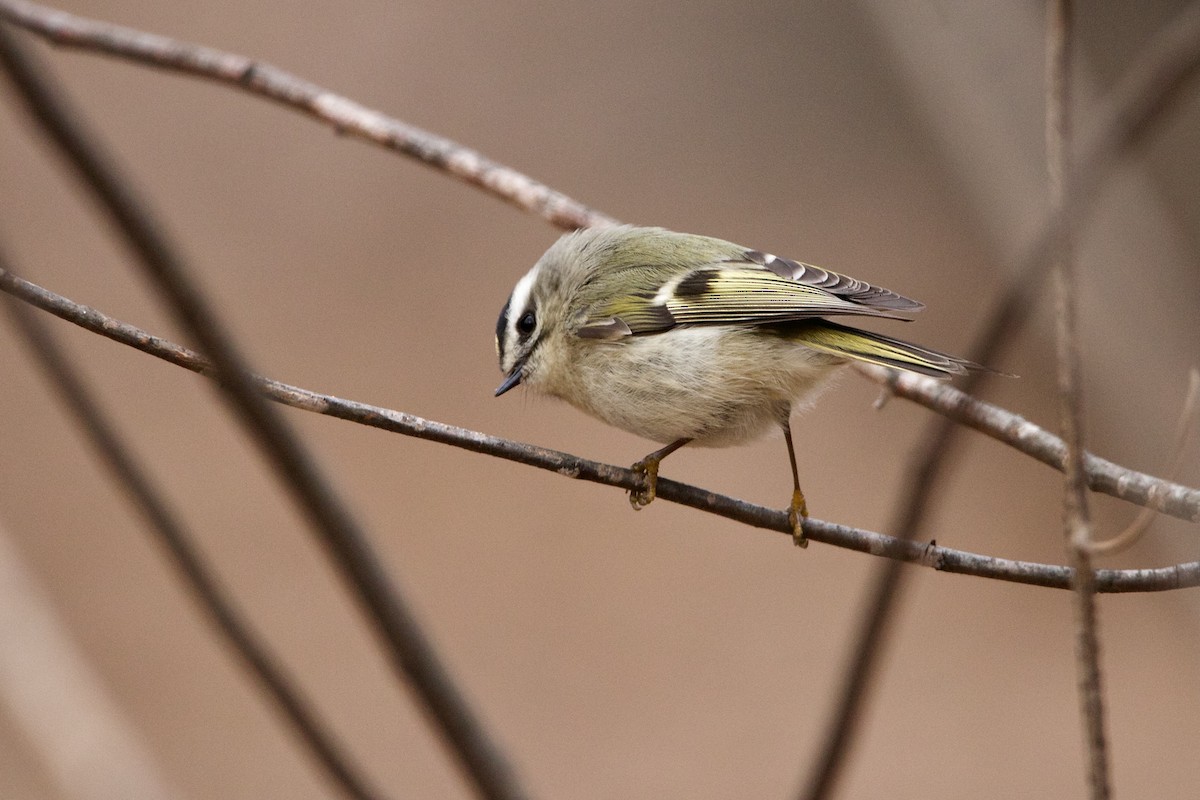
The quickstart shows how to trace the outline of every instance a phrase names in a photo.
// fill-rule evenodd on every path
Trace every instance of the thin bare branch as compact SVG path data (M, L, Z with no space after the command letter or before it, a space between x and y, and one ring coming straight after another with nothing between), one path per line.
M1056 327L1056 353L1060 424L1066 448L1064 514L1069 548L1079 548L1090 542L1090 525L1083 461L1082 393L1077 312L1075 297L1077 283L1072 224L1060 226L1054 245L1053 266ZM1071 159L1072 121L1071 66L1073 46L1073 5L1071 0L1049 0L1046 10L1046 142L1050 205L1058 214L1067 205L1065 176Z
M613 219L511 168L495 162L458 143L392 118L265 62L195 44L79 16L21 0L0 0L0 17L44 37L58 45L94 51L214 81L272 100L330 125L337 133L354 136L413 158L565 229L613 224Z
M287 406L549 470L566 477L608 485L627 490L641 485L641 476L631 470L450 425L398 411L323 394L267 378L256 377L256 388L267 398ZM913 563L943 571L1059 589L1070 589L1070 571L1068 567L1002 559L911 541L812 518L805 523L812 540L869 554ZM215 379L217 375L207 359L197 352L147 332L0 270L0 289L76 325L193 372ZM657 497L754 526L792 536L786 511L770 509L660 477ZM1200 586L1200 562L1190 562L1164 568L1136 570L1098 570L1095 575L1099 592L1161 591ZM1152 477L1123 471L1140 485L1167 486L1166 490L1132 494L1124 499L1136 502L1139 496L1158 498L1181 491L1190 499L1180 504L1191 514L1200 514L1200 490L1169 486ZM1005 411L971 400L994 414L1012 416Z
M73 168L108 215L146 275L165 298L177 321L199 342L214 362L221 394L311 522L314 529L384 646L394 669L413 687L441 737L481 796L492 798L526 797L506 759L479 722L370 545L366 535L279 412L264 401L242 355L211 306L193 282L184 263L132 189L85 132L64 100L4 27L0 25L0 63L23 105Z
M382 797L359 772L308 703L245 620L193 543L194 539L133 455L97 404L78 371L31 308L8 295L5 304L14 324L97 453L145 520L151 532L167 552L172 563L195 600L284 717L326 775L346 796L363 800ZM0 252L0 267L7 269L6 257Z
M1071 202L1054 208L1041 233L1021 261L969 353L975 363L992 364L1034 307L1051 262L1050 253L1061 229L1084 216L1096 189L1100 187L1127 151L1139 144L1171 107L1200 70L1200 4L1193 4L1162 30L1121 82L1100 104L1105 112L1098 127L1101 134L1072 176ZM881 567L859 623L855 645L826 737L800 796L812 800L830 796L868 698L874 667L885 645L891 613L905 584L902 566L894 562ZM901 504L889 527L899 539L911 539L921 527L932 499L936 497L959 429L953 422L969 422L957 412L979 413L985 407L968 397L990 373L978 372L967 377L961 391L915 376L903 376L903 390L894 371L862 370L879 381L918 402L935 403L943 417L928 424L905 480ZM1015 438L1034 432L1026 421L1009 414L1009 421L998 426L972 426L1015 446ZM1052 437L1042 437L1035 456L1061 470L1065 456ZM1087 455L1089 486L1097 490L1099 460ZM1149 508L1139 517L1148 521L1154 512ZM1194 510L1185 518L1200 521ZM1125 491L1119 482L1109 490Z
M940 414L950 423L957 423L985 434L1061 472L1065 469L1066 447L1060 438L1025 418L994 405L979 400L954 387L926 377L864 365L858 371L888 388L897 396L915 402ZM1086 482L1090 489L1191 522L1200 522L1200 490L1131 470L1086 452L1084 458Z
M1080 710L1084 725L1088 767L1088 784L1092 800L1108 800L1110 788L1096 600L1092 570L1091 529L1084 461L1083 403L1080 346L1076 304L1077 270L1072 223L1069 218L1058 230L1054 246L1054 265L1057 375L1060 423L1066 447L1064 477L1064 534L1066 549L1073 568L1076 612L1075 644ZM1072 0L1048 0L1046 11L1046 145L1051 208L1060 216L1071 203L1065 178L1072 160L1073 131L1072 116L1072 67L1074 44L1074 5Z

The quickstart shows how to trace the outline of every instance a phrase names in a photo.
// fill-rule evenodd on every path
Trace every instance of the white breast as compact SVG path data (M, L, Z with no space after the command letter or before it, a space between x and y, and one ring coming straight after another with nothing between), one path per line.
M558 385L543 387L551 394L567 399L580 409L612 425L662 444L687 438L702 446L727 446L752 440L779 426L794 406L805 403L843 361L777 337L733 327L699 327L611 342L580 340L572 365Z

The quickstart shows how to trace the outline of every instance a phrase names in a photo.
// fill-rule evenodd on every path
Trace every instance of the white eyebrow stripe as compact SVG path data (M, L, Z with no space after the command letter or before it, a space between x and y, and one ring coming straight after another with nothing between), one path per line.
M512 340L516 340L516 322L526 313L533 285L536 280L539 269L536 265L525 276L520 279L514 288L510 300L509 317L507 323L507 329Z

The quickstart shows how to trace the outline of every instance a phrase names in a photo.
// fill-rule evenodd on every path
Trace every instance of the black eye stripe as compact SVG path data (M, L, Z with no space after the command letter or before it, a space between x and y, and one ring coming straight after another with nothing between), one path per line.
M499 356L502 362L505 350L505 336L507 329L511 299L505 303L499 316L496 327L496 344Z

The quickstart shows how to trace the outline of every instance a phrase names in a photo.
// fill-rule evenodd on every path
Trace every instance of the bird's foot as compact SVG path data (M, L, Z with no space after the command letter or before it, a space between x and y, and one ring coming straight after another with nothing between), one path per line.
M808 540L803 530L803 519L809 516L805 497L798 487L794 491L792 501L788 511L788 522L792 528L794 545L805 549L808 544Z
M634 510L640 510L651 503L656 498L657 479L660 459L649 457L632 465L631 469L642 476L643 484L641 488L630 489L629 500Z

